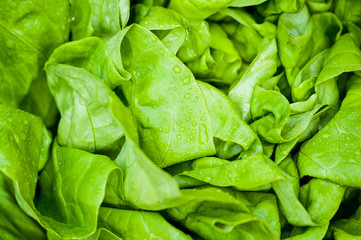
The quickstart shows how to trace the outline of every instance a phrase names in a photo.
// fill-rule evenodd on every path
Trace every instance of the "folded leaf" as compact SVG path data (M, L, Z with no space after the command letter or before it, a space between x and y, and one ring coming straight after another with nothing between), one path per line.
M181 223L184 227L193 232L206 239L239 239L251 238L264 239L276 239L279 234L279 226L273 224L278 221L278 217L274 195L264 193L244 194L227 189L220 189L209 187L205 188L186 190L182 190L186 194L198 194L198 200L192 200L185 204L176 208L167 210L167 214L174 220Z
M91 154L81 150L59 147L55 142L52 154L52 158L41 173L39 182L40 190L39 197L34 195L38 178L38 170L42 169L48 158L48 153L50 142L50 138L46 129L39 118L25 112L0 104L3 119L0 120L2 130L1 141L2 145L7 147L0 150L4 160L0 166L1 172L10 179L13 183L16 200L22 209L30 216L38 221L46 229L64 238L79 238L88 236L96 230L97 213L105 194L107 179L112 170L121 174L120 169L108 158L104 156Z
M350 82L349 89L340 109L333 119L312 138L301 147L299 154L297 163L301 176L307 175L327 179L343 185L361 187L361 180L357 170L359 168L361 159L360 158L359 149L361 132L358 123L361 117L361 109L359 106L361 99L359 92L361 88L361 78L355 76ZM322 149L318 146L324 146Z
M20 239L28 239L30 240L34 238L41 240L41 239L45 239L45 235L40 226L21 209L17 203L14 195L13 188L11 181L2 173L0 173L0 203L1 201L0 210L0 217L2 220L0 223L0 238L5 239L13 240Z
M240 145L245 150L249 149L251 145L255 140L256 136L252 130L242 119L237 110L233 104L227 96L215 88L208 84L198 81L197 83L201 90L204 96L210 116L211 120L214 137L221 139L222 141L235 143Z
M279 165L289 176L289 177L271 184L280 202L280 207L288 222L297 226L318 226L327 224L335 214L342 200L345 190L345 188L335 183L319 179L313 179L308 183L300 187L299 178L296 166L291 158L287 158Z
M251 101L255 86L259 85L264 81L272 77L276 73L277 67L277 48L276 41L277 40L273 39L262 49L243 75L239 82L230 90L229 95L230 99L235 102L239 109L242 114L242 118L248 123L251 119L251 115L250 111Z
M99 78L84 69L62 64L54 63L47 63L46 69L50 89L55 99L61 115L60 122L58 128L58 140L60 145L74 147L92 152L105 152L119 147L121 139L124 135L123 131L111 110L113 104L119 104L115 93Z
M48 230L64 238L79 238L86 237L95 232L97 225L97 217L100 205L102 202L106 192L107 180L115 174L121 179L122 173L120 169L110 159L105 156L92 154L81 150L64 147L60 147L54 142L52 158L49 162L40 176L39 182L40 190L39 198L36 199L37 215L38 221ZM122 187L121 185L117 187L121 191Z

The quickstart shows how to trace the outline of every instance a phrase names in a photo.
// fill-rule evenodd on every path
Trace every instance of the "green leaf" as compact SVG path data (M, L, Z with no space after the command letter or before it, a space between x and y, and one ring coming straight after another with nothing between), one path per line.
M223 187L232 186L238 189L249 191L266 188L265 187L269 184L275 181L285 179L284 173L271 161L265 156L259 154L239 160L229 161L212 157L198 159L193 161L191 168L178 174L182 176L187 176L210 184L215 186L219 186ZM248 170L252 168L252 172Z
M105 156L92 154L81 150L64 147L59 147L56 142L53 147L52 158L46 166L39 179L40 193L39 197L36 201L36 206L41 215L38 216L40 223L47 229L64 238L80 238L88 236L96 230L97 224L97 217L100 205L104 198L107 184L107 180L115 174L121 179L122 173L120 169L110 159ZM123 186L118 186L119 192Z
M359 206L356 212L356 213L349 218L347 219L340 219L333 222L331 224L330 228L332 231L335 239L339 240L340 239L360 239L361 235L360 227L361 225L361 209Z
M69 31L68 21L69 9L69 5L68 1L64 0L54 2L50 0L43 1L35 0L14 2L9 0L5 0L1 2L0 11L0 48L3 49L0 54L0 103L11 105L17 107L28 93L31 85L34 79L44 79L43 65L47 58L56 47L68 39ZM44 38L45 35L49 37Z
M306 2L311 12L321 12L328 11L330 9L333 2L333 0L307 0Z
M169 8L174 10L178 12L184 16L188 19L195 20L201 20L205 19L218 11L223 8L226 7L234 1L232 0L213 0L209 1L203 0L187 0L183 1L179 0L171 0L169 4Z
M46 76L44 71L41 77L34 79L30 87L29 92L21 103L19 107L23 110L31 113L40 117L44 123L48 127L52 127L56 123L58 116L58 110L54 99L49 89L47 82Z
M176 163L214 154L213 134L210 119L203 96L191 72L149 31L137 25L132 25L123 39L121 48L122 60L126 70L132 74L131 83L122 85L123 91L137 122L141 148L159 167L165 167ZM152 43L151 50L145 47ZM160 66L167 66L166 68Z
M348 1L344 0L334 0L335 4L334 5L333 10L339 19L344 22L352 22L359 26L361 26L361 17L359 13L361 11L361 7L359 1L355 0Z
M310 239L314 240L323 239L326 234L328 228L328 224L325 224L325 225L314 227L301 227L295 226L297 227L292 228L291 232L286 232L286 234L291 234L289 235L291 236L287 237L281 239L294 240L306 240Z
M58 64L69 65L77 68L81 68L86 70L92 74L100 78L112 89L129 80L130 78L129 74L120 66L115 66L107 51L105 43L99 38L93 37L82 39L82 40L66 43L55 49L53 53L47 61L46 65L54 64Z
M187 229L206 239L243 239L247 238L268 239L277 239L279 235L278 215L276 205L276 201L273 195L264 193L242 193L224 188L221 189L210 187L205 188L182 190L186 194L198 194L198 200L192 200L185 204L178 207L167 210L167 214L174 220L181 223Z
M251 119L251 115L250 110L252 97L255 87L260 84L264 81L270 78L276 73L277 67L277 47L275 39L273 39L262 49L243 75L239 82L235 84L233 88L229 91L229 96L232 101L235 102L239 109L242 114L242 118L248 123Z
M227 96L215 88L208 84L198 81L197 83L201 90L204 96L211 119L212 127L214 133L214 137L226 142L230 142L238 144L245 150L249 149L251 145L255 140L256 136L250 127L244 122L233 104Z
M312 52L304 50L311 38L312 32L312 25L310 22L311 17L306 6L300 12L294 13L285 13L280 16L278 24L277 33L277 39L279 46L280 59L283 65L286 69L295 67L297 65L303 65L307 61L309 57Z
M308 183L300 187L299 178L296 166L291 158L287 158L279 165L289 176L289 177L271 184L280 202L280 208L290 224L298 226L315 226L324 225L328 223L334 215L339 207L345 191L345 188L335 183L320 179L313 179Z
M361 79L355 76L350 82L349 89L346 97L343 101L340 109L333 119L312 138L301 147L297 163L301 176L307 175L327 179L343 185L361 187L361 178L356 170L360 164L360 156L358 147L361 135L358 123L361 116L361 110L358 105L361 100L359 93L361 84ZM319 148L321 143L323 147Z
M16 199L21 208L29 215L41 224L46 229L66 238L79 238L88 236L96 230L97 213L104 196L108 176L113 170L121 174L119 168L108 158L104 156L91 154L80 150L60 147L55 143L53 148L52 157L40 175L40 192L39 197L35 197L35 193L38 176L38 170L41 170L47 161L50 139L46 129L39 118L25 112L0 104L2 114L0 122L3 134L0 141L5 148L1 148L1 155L4 160L0 166L2 173L12 180ZM82 171L81 176L78 171Z
M10 180L2 173L0 173L0 203L1 201L0 210L0 217L2 220L0 223L0 238L5 239L13 240L20 239L45 239L45 235L40 226L21 209L17 203L14 194L14 188Z
M267 0L251 0L253 1L246 0L248 1L242 0L235 0L228 6L233 7L244 7L257 5L262 3L266 1Z
M182 240L191 240L192 238L166 221L159 213L155 212L138 211L107 208L101 208L99 213L99 217L98 226L107 229L123 239L128 240L126 239L132 240L152 238L153 239L170 239L174 238Z
M220 22L220 24L228 34L230 39L233 43L243 60L247 62L251 62L256 56L259 50L262 46L264 38L272 38L276 33L276 26L268 21L256 22L255 17L244 9L242 8L237 9L233 8L226 8L222 9L211 17L211 20L214 21ZM229 18L230 18L235 21L230 21Z
M119 100L115 94L102 80L84 69L72 66L54 62L49 62L46 66L49 86L61 114L61 118L58 128L58 140L60 145L74 147L92 152L103 152L119 148L120 142L124 135L123 131L111 110L111 105L120 105Z
M183 197L175 180L171 178L172 177L154 164L134 142L131 138L127 136L127 139L120 154L115 161L118 165L122 167L125 173L124 184L124 194L126 201L137 207L148 210L159 210L179 205L183 201Z
M161 7L156 6L149 9L146 13L143 19L138 22L141 26L146 28L150 30L157 35L157 36L172 53L175 54L177 53L179 49L186 40L186 34L188 34L188 31L186 31L188 24L183 16L172 10Z
M109 38L126 26L129 19L129 12L130 4L129 0L106 0L102 1L98 0L72 0L71 3L70 13L71 19L71 25L72 40L77 40L91 36L95 36L103 38Z

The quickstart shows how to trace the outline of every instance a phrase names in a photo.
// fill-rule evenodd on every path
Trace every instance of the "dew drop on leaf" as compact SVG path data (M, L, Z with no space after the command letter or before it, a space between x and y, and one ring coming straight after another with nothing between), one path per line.
M185 85L186 85L190 83L190 77L188 76L189 77L184 78L182 84Z
M180 73L181 72L181 68L177 65L173 68L173 71L176 73Z

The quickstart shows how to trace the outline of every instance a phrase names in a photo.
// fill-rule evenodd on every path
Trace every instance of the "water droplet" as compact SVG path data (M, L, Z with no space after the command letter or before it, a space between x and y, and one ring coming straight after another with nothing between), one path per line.
M170 81L169 84L173 84L173 81Z
M151 34L152 41L155 42L157 41L157 37L153 34Z
M179 140L181 140L181 135L179 134L175 137Z
M182 84L185 85L186 85L190 83L190 77L188 76L189 77L184 78Z
M75 17L72 17L71 20L73 23L75 21Z
M191 109L186 112L191 113L194 111Z
M230 136L232 134L228 131L226 132L227 136Z
M184 98L189 99L190 98L190 94L188 92L184 97Z
M173 86L173 90L176 90L178 88L174 87Z
M194 102L198 102L199 98L197 95L194 100Z
M200 147L198 147L198 150L200 151L204 150Z
M185 125L184 127L183 125L180 129L180 131L185 131L186 129Z
M179 123L182 124L184 122L181 120L179 120Z
M190 154L190 151L188 150L187 149L185 153L188 155Z
M160 30L161 29L164 29L164 26L163 25L159 25Z
M181 111L184 111L184 107L181 107Z
M191 90L193 87L191 84L188 88Z
M173 69L175 73L180 73L181 71L181 69L177 64Z
M191 133L194 134L196 133L196 130L192 130Z
M192 139L195 137L192 135L190 135L189 138Z
M232 126L232 129L235 130L239 127L236 126Z
M211 179L211 177L206 177L205 179L206 181L210 181Z
M188 118L187 116L186 121L189 122L190 120L189 116Z
M207 119L205 117L201 117L200 120L205 121Z
M189 141L185 140L184 139L184 143L187 143Z

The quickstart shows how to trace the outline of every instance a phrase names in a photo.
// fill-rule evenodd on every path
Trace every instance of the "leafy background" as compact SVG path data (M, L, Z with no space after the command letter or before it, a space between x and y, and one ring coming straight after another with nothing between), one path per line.
M208 0L102 0L41 0L22 1L2 0L0 7L0 163L0 238L5 239L339 239L361 239L361 234L361 93L361 0Z

